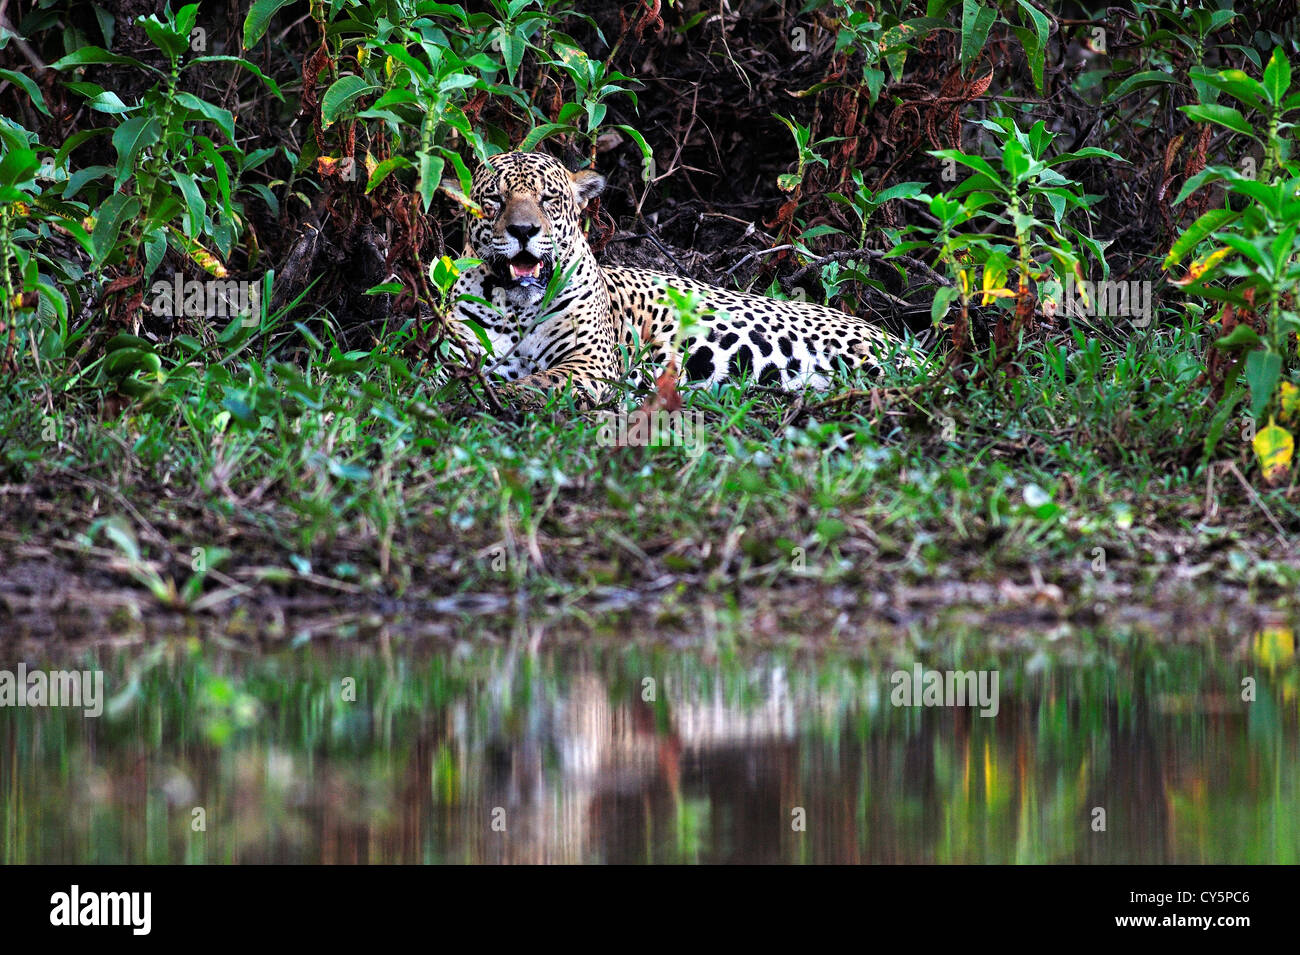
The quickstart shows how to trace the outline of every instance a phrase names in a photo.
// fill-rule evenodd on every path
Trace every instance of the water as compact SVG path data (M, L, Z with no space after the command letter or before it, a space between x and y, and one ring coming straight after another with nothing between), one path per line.
M150 639L139 645L0 656L0 669L102 666L110 703L98 719L69 708L0 707L0 862L410 862L706 862L1293 863L1300 860L1300 756L1294 635L1285 627L1223 636L1058 628L991 635L968 625L882 633L846 633L813 649L788 634L758 642L741 629L641 639L629 620L607 631L462 620L437 639L387 624L279 649L220 639ZM981 670L998 677L997 716L982 717L971 707L895 707L893 673L911 674L917 661L930 668ZM1254 702L1243 701L1243 678L1254 679Z

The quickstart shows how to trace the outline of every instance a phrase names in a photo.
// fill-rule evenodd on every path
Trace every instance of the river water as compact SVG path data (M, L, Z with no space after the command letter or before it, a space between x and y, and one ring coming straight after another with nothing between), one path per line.
M465 618L445 623L434 638L401 621L267 643L163 635L121 646L101 641L0 661L0 672L102 672L102 714L87 717L86 706L0 705L0 863L283 862L337 863L564 862L1294 863L1300 860L1300 743L1294 634L1281 625L1237 634L1158 633L1138 627L985 632L971 623L839 636L812 649L794 635L753 641L741 625L641 639L628 619L613 627Z

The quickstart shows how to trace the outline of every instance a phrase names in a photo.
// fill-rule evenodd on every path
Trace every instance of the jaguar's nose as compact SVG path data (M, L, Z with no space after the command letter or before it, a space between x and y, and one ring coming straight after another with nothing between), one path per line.
M535 223L511 223L506 226L506 231L522 243L526 243L540 232L540 226Z

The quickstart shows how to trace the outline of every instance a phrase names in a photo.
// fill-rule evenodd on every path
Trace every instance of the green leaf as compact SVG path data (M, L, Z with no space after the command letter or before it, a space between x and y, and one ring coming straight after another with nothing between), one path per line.
M424 210L428 210L434 194L440 185L441 177L445 164L445 159L440 155L426 154L418 155L419 175L417 183L417 191L421 198Z
M16 149L8 152L0 159L0 186L18 187L31 181L40 164L37 154L34 150L26 149Z
M1027 28L1019 26L1011 26L1012 30L1020 41L1025 53L1030 67L1031 75L1035 88L1041 95L1043 91L1043 76L1045 61L1045 49L1032 31Z
M1238 323L1228 335L1222 337L1214 342L1214 346L1226 350L1250 347L1255 349L1263 343L1259 335L1247 325Z
M1224 224L1238 217L1241 214L1229 209L1217 209L1206 212L1190 225L1174 243L1161 268L1167 269L1176 264L1184 257L1198 246L1201 241Z
M533 150L539 143L548 138L555 135L580 132L577 127L568 124L546 123L538 126L530 131L518 147L519 151L527 152Z
M804 230L800 235L800 239L804 242L825 235L841 235L845 233L840 229L830 225L822 224Z
M959 150L946 149L930 151L930 154L942 159L949 159L967 166L984 175L994 184L1000 182L1000 178L989 163L981 157L964 153Z
M209 103L190 93L183 92L178 94L176 98L177 102L186 108L198 113L218 126L230 142L235 142L234 118L230 111Z
M185 230L185 234L193 238L198 236L202 229L206 205L195 179L190 175L180 170L172 169L172 176L185 200L188 212Z
M493 356L495 352L494 346L486 331L479 323L468 317L461 317L460 321L474 333L486 355Z
M627 133L636 143L641 152L643 161L643 172L648 172L651 168L653 164L653 152L642 134L636 129L628 125L616 124L615 128Z
M1250 389L1250 415L1258 421L1270 402L1282 371L1282 356L1270 351L1256 350L1247 355L1245 366L1245 377Z
M176 31L188 42L194 28L197 17L199 4L197 2L181 6L175 17Z
M248 70L258 77L275 97L283 102L283 96L277 83L263 72L260 68L251 62L241 57L226 55L208 55L195 58L186 64L186 68L199 64L214 62L229 62L234 63Z
M1111 151L1097 147L1085 147L1076 151L1061 153L1047 161L1047 165L1052 166L1079 159L1088 158L1105 158L1124 163L1129 163L1127 159Z
M961 31L961 66L963 73L967 72L983 50L990 29L997 17L996 10L984 7L975 0L963 0L963 9Z
M289 4L293 0L256 0L251 6L245 20L243 30L243 48L248 49L256 45L265 33L274 14L283 7Z
M945 317L951 303L959 294L958 289L951 286L940 286L935 292L935 297L932 304L931 315L932 323L936 325Z
M32 79L14 70L6 69L0 69L0 79L7 79L22 89L28 96L39 111L47 116L51 116L44 99L42 92Z
M1243 236L1232 233L1226 233L1218 237L1227 245L1246 257L1262 268L1271 271L1271 262L1264 250ZM1267 245L1267 240L1263 239L1263 243Z
M367 81L362 76L348 75L342 77L331 86L322 99L321 104L322 125L327 127L337 121L353 102L362 96L378 91L380 87Z
M405 158L399 156L386 159L379 163L369 178L365 191L369 193L394 171L398 169L412 168L413 164Z
M1126 95L1133 90L1158 85L1176 85L1179 81L1174 75L1158 70L1140 72L1128 77L1120 83L1110 95L1105 98L1106 103L1112 102Z
M156 227L146 233L144 237L145 257L145 267L144 278L146 283L161 263L166 251L167 246L166 231L161 227Z
M106 64L127 65L157 73L162 72L134 58L113 54L98 47L88 46L67 55L50 65L50 69L62 71L75 66Z
M1288 59L1279 45L1274 51L1263 73L1263 84L1266 96L1271 104L1275 106L1280 105L1284 100L1291 83L1292 70Z
M1024 178L1029 168L1030 161L1022 145L1016 139L1010 139L1005 144L1002 158L1003 166L1013 182L1019 182Z
M439 146L439 148L447 160L451 162L457 174L458 179L464 193L468 195L472 188L472 174L462 158L454 149Z
M161 125L156 118L148 116L138 116L126 120L113 132L112 141L118 156L114 189L118 188L134 173L137 160L141 151L157 142L161 135Z
M137 371L143 371L155 374L161 370L161 361L158 355L150 351L134 348L120 348L111 352L105 359L104 366L106 374L115 379L123 378Z
M110 134L111 130L107 128L100 128L80 131L69 136L59 149L55 156L55 166L61 166L74 149L94 136Z
M914 198L925 199L926 184L918 181L905 181L886 188L875 194L872 198L873 205L878 206L888 201L901 198Z
M1265 103L1267 96L1264 86L1240 69L1234 69L1212 72L1199 67L1193 67L1189 73L1194 83L1201 83L1228 93L1239 101L1256 110L1265 111Z
M1228 177L1229 181L1228 189L1235 193L1247 196L1274 215L1280 214L1286 197L1285 187L1281 184L1272 185L1236 174Z
M877 102L886 77L884 71L877 68L866 67L863 71L863 81L869 93L869 105L874 106Z
M105 175L114 172L111 167L100 165L96 165L81 168L70 174L63 192L63 199L72 200L82 188L89 182L96 180Z
M123 226L128 221L138 217L140 210L140 204L137 198L120 193L114 193L103 203L98 212L92 235L93 265L98 266L102 265L112 251Z
M143 26L147 35L152 43L167 55L170 60L177 60L188 48L188 33L183 34L175 27L170 24L162 22L154 15L143 20Z
M1184 201L1198 189L1208 183L1222 180L1226 178L1223 167L1210 166L1193 176L1184 183L1172 205L1177 206Z
M1181 107L1178 108L1195 121L1213 123L1257 139L1254 130L1242 114L1235 108L1218 104L1201 104Z
M195 141L202 153L208 161L211 171L215 173L224 214L228 220L233 217L231 206L231 193L228 167L226 162L211 140L205 136L196 136Z
M87 106L96 111L115 115L130 112L137 108L126 105L114 91L102 91L87 100Z
M508 33L501 29L496 38L505 62L509 81L513 85L526 49L526 42L523 37L518 36Z

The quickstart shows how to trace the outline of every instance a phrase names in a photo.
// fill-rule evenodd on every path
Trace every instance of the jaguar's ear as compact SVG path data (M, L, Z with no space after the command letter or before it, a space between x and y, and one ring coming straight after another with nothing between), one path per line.
M593 170L586 170L577 172L570 172L570 177L575 198L580 209L585 209L590 200L599 195L606 185L606 178Z

